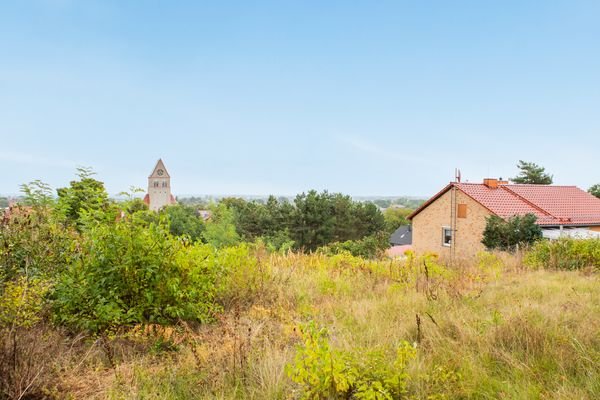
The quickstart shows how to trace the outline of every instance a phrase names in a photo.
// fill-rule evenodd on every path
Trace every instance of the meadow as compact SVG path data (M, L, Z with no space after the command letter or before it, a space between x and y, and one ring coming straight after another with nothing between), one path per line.
M150 213L135 200L116 204L99 195L101 186L85 177L55 200L41 184L29 186L27 205L15 207L0 223L0 398L5 399L568 399L594 399L600 397L600 240L540 241L519 253L483 252L471 260L444 260L433 254L408 254L401 259L351 254L351 250L371 255L378 247L363 239L306 251L280 246L259 237L251 242L240 239L230 217L215 217L197 230L199 239L173 232L174 224L168 213ZM322 238L315 230L311 238Z
M38 333L55 340L56 357L51 362L52 378L42 392L60 398L161 399L205 398L210 399L390 399L499 398L522 399L594 399L600 392L600 338L597 324L600 313L599 275L591 269L571 271L524 268L522 261L514 256L483 254L478 260L448 268L433 257L369 261L347 255L268 254L264 249L241 248L226 249L233 257L251 262L240 262L220 300L224 308L213 323L199 325L179 322L170 326L138 325L97 337L82 335L71 337L53 329Z

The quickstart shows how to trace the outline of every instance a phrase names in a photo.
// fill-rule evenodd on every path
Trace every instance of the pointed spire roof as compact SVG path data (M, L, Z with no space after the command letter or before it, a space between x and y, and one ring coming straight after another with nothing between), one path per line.
M162 160L163 159L159 159L156 164L152 172L149 177L150 178L170 178L170 175L169 175L165 166Z

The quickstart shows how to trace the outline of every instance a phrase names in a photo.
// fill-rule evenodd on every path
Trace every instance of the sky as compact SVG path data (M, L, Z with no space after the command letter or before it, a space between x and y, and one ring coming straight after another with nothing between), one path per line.
M57 188L67 185L80 165L92 167L112 195L133 186L144 187L158 157L165 161L174 194L293 194L312 189L359 195L432 195L453 179L455 168L460 168L463 181L479 182L485 177L515 177L519 159L542 164L558 184L575 185L585 189L600 181L600 30L598 1L306 1L182 1L0 0L0 193L16 194L21 184L38 178Z

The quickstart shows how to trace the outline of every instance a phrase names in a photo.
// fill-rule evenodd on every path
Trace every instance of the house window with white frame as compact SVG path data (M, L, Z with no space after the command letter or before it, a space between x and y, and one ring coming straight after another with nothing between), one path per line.
M452 246L452 238L453 240L452 229L449 227L442 227L442 245L448 247Z

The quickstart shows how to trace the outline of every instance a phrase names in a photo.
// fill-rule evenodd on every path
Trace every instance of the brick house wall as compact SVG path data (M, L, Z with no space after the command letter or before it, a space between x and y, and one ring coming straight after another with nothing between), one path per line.
M451 227L452 212L451 208L453 191L456 190L456 209L454 213L458 213L458 204L466 205L466 214L464 218L456 218L456 231L454 232L453 243L456 258L469 258L486 249L481 242L486 223L486 217L491 215L490 211L458 189L454 189L450 189L412 218L413 234L413 240L412 245L415 252L420 253L431 251L443 256L450 256L452 247L443 245L443 227Z

